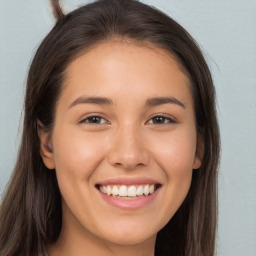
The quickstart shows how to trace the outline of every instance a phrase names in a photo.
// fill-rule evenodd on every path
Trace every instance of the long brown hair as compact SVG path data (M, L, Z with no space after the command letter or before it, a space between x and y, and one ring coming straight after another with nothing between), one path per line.
M204 155L201 168L193 171L192 184L186 199L169 223L158 233L155 251L156 255L197 256L214 256L217 218L217 172L219 160L220 143L218 126L215 105L215 92L211 76L205 60L198 46L185 29L165 14L154 8L134 0L100 0L82 7L66 15L62 12L58 1L52 0L54 11L57 21L54 27L42 42L34 57L28 75L25 102L25 113L22 139L15 168L1 205L0 214L0 256L23 255L30 256L47 255L46 244L56 241L60 233L62 220L61 199L55 172L47 169L43 163L40 154L40 144L37 132L37 119L50 131L54 125L55 113L55 106L61 91L66 68L72 60L94 45L116 38L131 40L136 43L150 43L165 49L174 54L190 78L196 116L197 129L204 141Z

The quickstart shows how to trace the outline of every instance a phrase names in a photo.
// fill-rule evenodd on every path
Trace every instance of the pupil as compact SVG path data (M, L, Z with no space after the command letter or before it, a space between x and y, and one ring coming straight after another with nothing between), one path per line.
M158 123L163 123L164 122L164 118L162 117L155 117L155 122Z
M91 121L94 123L99 123L100 119L99 117L91 117Z

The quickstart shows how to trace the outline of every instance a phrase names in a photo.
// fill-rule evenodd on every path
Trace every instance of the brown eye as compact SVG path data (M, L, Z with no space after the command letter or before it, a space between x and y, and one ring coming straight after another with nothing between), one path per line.
M148 123L153 124L158 124L158 125L171 123L175 123L177 122L172 119L168 117L162 116L156 116L152 118L151 118Z
M89 117L88 117L84 119L81 121L79 122L81 123L96 124L105 124L109 122L105 119L99 116L91 116Z

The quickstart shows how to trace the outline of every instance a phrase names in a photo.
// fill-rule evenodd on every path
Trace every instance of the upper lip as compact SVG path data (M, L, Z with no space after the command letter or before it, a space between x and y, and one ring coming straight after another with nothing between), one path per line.
M147 184L161 184L160 182L154 179L147 177L138 177L128 178L121 177L119 178L110 178L100 182L97 182L96 185L132 185L138 184L136 185L142 184L140 185Z

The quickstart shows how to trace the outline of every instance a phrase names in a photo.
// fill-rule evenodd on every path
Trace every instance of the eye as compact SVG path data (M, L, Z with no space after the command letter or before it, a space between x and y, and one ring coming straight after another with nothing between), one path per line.
M149 124L155 124L159 125L171 123L178 123L175 120L169 117L164 117L166 116L157 115L159 116L155 116L148 121Z
M91 116L89 117L88 117L80 121L79 123L94 124L100 125L103 124L108 124L109 122L107 120L100 116Z

